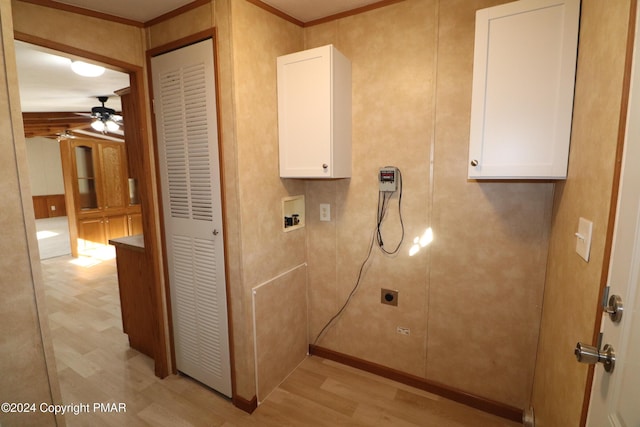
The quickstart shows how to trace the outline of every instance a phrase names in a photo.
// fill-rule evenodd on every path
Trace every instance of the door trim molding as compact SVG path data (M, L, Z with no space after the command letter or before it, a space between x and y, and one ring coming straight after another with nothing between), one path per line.
M132 95L135 99L139 122L139 137L140 149L145 155L142 160L141 169L148 173L141 175L139 184L143 214L145 247L147 251L147 258L151 265L153 289L154 320L157 327L157 332L154 349L155 375L161 378L166 377L169 373L168 357L166 345L167 333L163 314L162 287L159 281L161 275L158 254L158 236L156 232L156 219L154 207L154 193L151 179L153 171L149 155L150 149L150 144L147 126L149 110L144 107L146 103L144 93L144 72L143 67L81 49L79 48L18 31L14 31L14 39L103 63L110 68L127 73L130 77L130 86Z

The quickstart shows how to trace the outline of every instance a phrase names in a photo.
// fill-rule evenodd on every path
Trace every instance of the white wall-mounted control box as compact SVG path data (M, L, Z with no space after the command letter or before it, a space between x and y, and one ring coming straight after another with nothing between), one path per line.
M395 192L398 187L398 169L394 167L385 167L379 169L379 191L388 192Z

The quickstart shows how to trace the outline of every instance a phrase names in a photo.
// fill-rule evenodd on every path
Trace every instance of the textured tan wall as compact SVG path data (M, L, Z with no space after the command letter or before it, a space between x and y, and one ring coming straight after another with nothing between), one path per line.
M376 247L357 295L338 323L319 341L320 345L517 407L525 407L530 397L543 291L553 183L485 183L466 180L473 55L475 10L506 2L499 0L408 0L388 7L305 29L306 49L333 42L353 63L353 178L329 182L307 182L310 319L310 337L313 341L321 326L340 307L354 284L360 264L365 257L374 223L377 198L377 167L393 164L402 170L404 183L403 214L406 231L405 242L396 258L383 257ZM428 225L433 227L435 241L412 258L407 254L415 236L420 236ZM380 305L380 287L399 289L399 308ZM395 212L391 209L386 233L389 245L399 238ZM333 222L318 222L318 203L332 203ZM410 327L411 336L397 335L396 326ZM430 162L433 162L433 196L430 187Z
M2 154L0 158L0 192L4 199L0 215L0 249L4 255L0 259L0 287L3 295L0 301L0 323L3 327L0 343L0 402L12 402L51 403L54 395L59 404L59 393L51 342L45 320L42 331L35 301L42 304L44 298L41 276L37 259L38 255L27 169L26 148L23 135L13 43L13 30L11 20L11 6L9 0L0 0L0 28L2 40L0 47L0 147ZM7 413L3 411L0 415L0 424L13 426L56 425L54 416L47 413ZM51 389L47 369L46 353L52 370Z
M305 358L308 352L307 329L307 306L306 265L301 265L283 275L261 285L253 289L254 319L256 343L257 366L257 398L261 403Z
M285 233L281 230L283 222L281 201L283 197L304 193L304 182L295 180L280 180L278 169L277 107L276 88L276 57L302 49L302 29L275 16L245 1L231 1L233 76L233 102L235 122L238 210L229 213L238 217L240 230L242 267L242 283L243 301L250 302L252 288L270 280L306 261L305 242L305 230L301 229ZM306 277L291 272L278 279L278 286L295 288L306 287ZM246 332L247 348L253 348L253 313L246 309L244 321L240 327ZM244 366L245 372L254 372L254 355L245 354ZM262 348L276 347L280 343L262 341ZM306 301L302 300L291 304L304 305ZM280 381L270 380L270 384L276 385Z
M169 20L163 21L146 29L146 34L147 48L151 49L180 39L201 31L208 30L215 26L215 13L216 3L225 3L226 0L222 2L216 2L212 0L211 3L205 4L197 8L188 11Z
M302 29L281 19L246 1L232 2L233 33L233 57L238 159L241 218L243 239L242 244L244 263L244 283L250 288L306 261L304 229L284 233L282 229L283 220L281 198L304 193L304 182L297 180L284 180L279 178L278 157L276 76L276 57L284 54L300 50L302 46Z
M231 12L231 0L216 0L214 6L216 33L218 37L216 45L217 51L218 91L220 127L222 137L221 146L223 163L222 167L224 178L224 205L226 217L227 269L229 284L233 321L233 328L236 394L248 400L256 396L254 361L254 351L251 324L246 321L251 311L251 301L247 299L242 284L242 257L241 234L239 213L237 148L236 143L236 117L234 105L232 25Z
M14 29L18 31L83 50L96 53L105 57L116 59L134 65L143 66L145 61L144 52L144 32L142 28L103 20L98 18L89 17L28 3L12 0ZM99 42L99 49L96 51L96 42L108 40L108 43Z
M554 205L544 306L533 396L537 427L579 426L588 367L575 361L573 350L577 341L589 343L593 336L602 267L618 131L630 1L603 2L598 0L582 0L582 9L580 42L569 170L566 182L557 184ZM587 263L575 253L575 236L580 216L592 220L594 224L590 261Z
M475 10L505 2L492 0L440 2L440 18L435 157L435 185L433 211L435 239L431 258L428 344L427 349L427 378L518 407L524 407L530 396L544 285L553 184L469 181L465 180L468 158L469 122L472 80Z
M307 206L310 300L310 338L313 342L325 322L336 313L354 286L361 263L365 259L375 226L378 195L377 173L380 166L393 165L401 169L403 180L402 212L406 231L405 243L396 257L386 257L375 247L358 292L341 318L317 344L419 376L424 376L424 367L428 286L428 250L413 257L408 256L409 243L429 226L429 168L433 126L433 98L436 14L436 1L419 0L406 2L309 28L305 31L306 49L332 43L352 62L352 179L332 181L309 181L307 185ZM387 249L392 249L400 239L397 205L398 197L393 197L383 235ZM381 286L399 290L399 308L380 304ZM319 221L319 203L331 203L332 221L328 223ZM396 326L411 328L411 335L407 337L396 333Z

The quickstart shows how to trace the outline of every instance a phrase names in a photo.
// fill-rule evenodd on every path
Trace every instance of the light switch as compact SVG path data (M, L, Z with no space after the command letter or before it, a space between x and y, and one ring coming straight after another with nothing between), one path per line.
M592 222L588 220L583 218L579 218L579 223L578 230L575 234L577 240L576 243L576 251L585 261L589 262L589 257L591 244L593 224Z
M326 204L322 203L324 204L320 204L320 221L331 221L330 204Z

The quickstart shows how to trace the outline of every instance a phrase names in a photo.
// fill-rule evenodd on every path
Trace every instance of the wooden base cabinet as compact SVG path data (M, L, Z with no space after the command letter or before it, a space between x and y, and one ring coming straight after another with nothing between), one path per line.
M85 250L94 248L100 245L104 245L106 242L106 238L105 227L103 218L94 218L92 219L82 219L78 221L78 235L80 250Z
M104 217L84 218L78 220L78 239L80 239L81 249L90 249L100 245L107 245L109 240L133 235L142 234L142 226L141 213L133 213L129 214L113 215Z
M145 252L143 239L140 235L110 240L111 244L115 246L123 330L128 336L131 347L155 359L154 348L154 323L156 316L152 306L153 296L151 282L151 274Z

